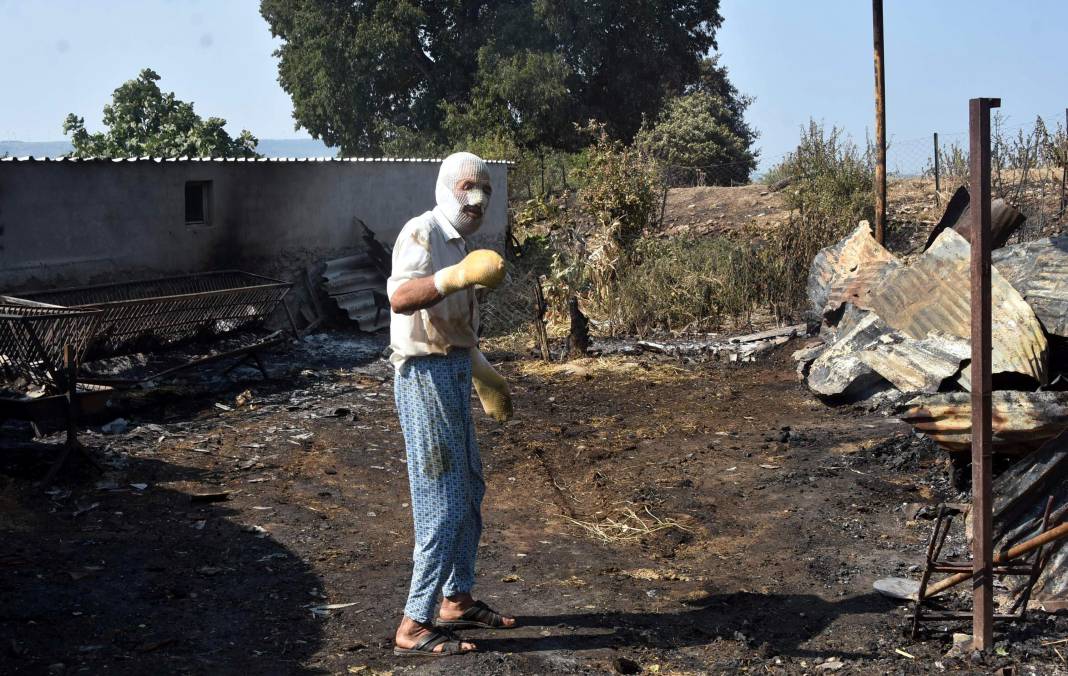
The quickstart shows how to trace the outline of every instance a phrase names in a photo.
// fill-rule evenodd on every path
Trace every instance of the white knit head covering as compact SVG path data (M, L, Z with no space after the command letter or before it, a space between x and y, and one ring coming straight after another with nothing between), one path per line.
M436 204L460 234L466 236L478 230L488 208L490 187L490 179L486 164L480 157L468 152L459 152L448 156L442 161L435 189ZM465 180L470 180L475 184L465 191L458 185ZM478 215L462 210L466 206L478 207Z

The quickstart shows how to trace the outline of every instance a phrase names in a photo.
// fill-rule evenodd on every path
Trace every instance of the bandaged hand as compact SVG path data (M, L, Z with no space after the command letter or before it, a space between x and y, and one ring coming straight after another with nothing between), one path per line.
M460 290L476 285L480 285L492 288L498 286L505 276L505 266L502 257L494 251L486 249L479 249L470 253L459 263L442 269L434 274L434 284L439 293L445 296Z
M471 347L472 378L475 389L485 412L499 422L506 422L512 417L513 409L508 385L504 378L494 369L479 349Z

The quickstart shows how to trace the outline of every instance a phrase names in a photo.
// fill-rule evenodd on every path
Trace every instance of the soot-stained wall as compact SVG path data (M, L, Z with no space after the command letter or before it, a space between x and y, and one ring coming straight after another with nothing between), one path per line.
M120 160L53 161L8 159L0 161L0 292L120 281L232 268L283 277L310 263L347 255L363 248L354 217L363 221L381 241L391 244L402 226L410 218L432 207L438 162L425 160L319 161ZM495 191L483 228L472 239L472 245L503 249L506 229L507 164L489 164ZM205 223L187 223L186 183L209 182Z

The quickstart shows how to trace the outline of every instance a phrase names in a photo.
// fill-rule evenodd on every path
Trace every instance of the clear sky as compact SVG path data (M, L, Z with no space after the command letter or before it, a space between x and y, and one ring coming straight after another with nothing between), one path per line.
M89 130L99 129L103 109L117 85L136 76L141 68L150 67L161 75L160 87L187 101L193 101L198 114L224 117L232 133L246 127L260 138L308 138L307 133L294 131L291 100L277 83L277 63L272 53L276 46L254 0L0 0L0 139L31 141L63 139L62 121L70 111L85 117Z
M968 98L983 96L1001 97L1006 127L1032 122L1035 115L1063 123L1068 100L1068 3L1064 0L884 0L884 17L889 161L892 166L896 157L905 162L928 149L932 132L939 132L941 140L968 129ZM757 98L747 119L760 131L764 160L776 159L795 145L801 125L811 118L843 127L859 141L874 130L874 83L871 3L867 0L721 0L725 22L718 40L722 58L739 89Z
M232 133L245 127L261 138L308 138L305 131L294 131L289 97L277 86L273 41L254 0L0 0L0 140L60 140L62 120L69 111L84 116L91 130L99 127L101 110L114 88L147 65L162 75L161 86L194 103L199 113L227 118ZM1068 68L1063 50L1068 40L1068 3L1063 0L886 0L887 91L891 157L922 150L934 130L946 135L967 130L967 98L975 96L1001 96L1010 125L1030 122L1035 114L1062 121L1068 101ZM739 89L757 97L749 119L760 132L764 164L793 148L801 125L811 117L844 128L861 141L872 125L871 3L866 0L723 0L724 26L718 38L722 57Z

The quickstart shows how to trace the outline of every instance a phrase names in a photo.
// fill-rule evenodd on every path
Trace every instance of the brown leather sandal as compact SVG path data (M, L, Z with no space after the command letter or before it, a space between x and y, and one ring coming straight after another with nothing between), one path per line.
M421 641L411 648L402 648L395 646L393 652L395 656L423 656L440 657L457 655L475 651L462 649L462 643L446 632L430 631ZM434 650L438 645L442 645L441 651Z
M444 620L439 618L435 622L435 626L451 629L479 628L500 629L510 629L517 625L508 626L504 624L502 615L493 610L480 600L465 610L461 617L455 620Z

